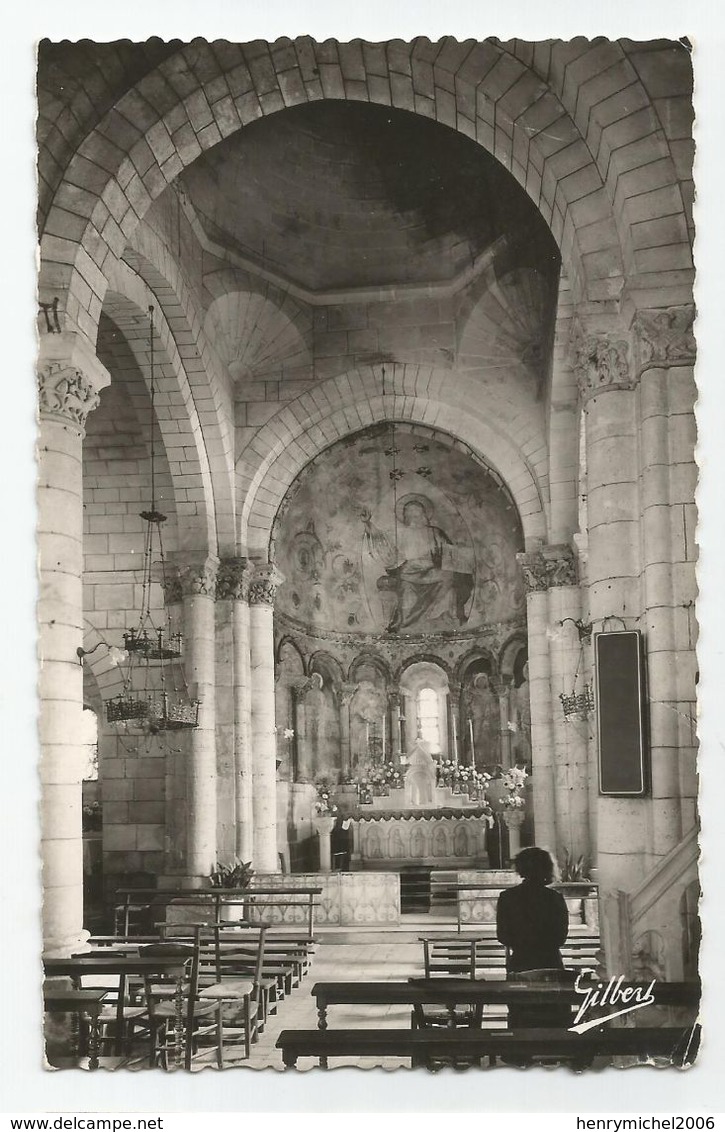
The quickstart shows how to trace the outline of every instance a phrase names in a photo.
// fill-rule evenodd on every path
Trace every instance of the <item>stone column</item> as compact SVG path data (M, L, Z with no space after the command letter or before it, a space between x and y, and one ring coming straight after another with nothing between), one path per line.
M694 461L696 430L694 415L695 388L693 371L695 344L692 329L694 309L690 306L657 310L640 310L634 320L637 370L639 374L641 431L640 458L640 481L643 533L644 626L646 630L652 801L652 854L658 859L673 849L694 820L694 803L697 794L695 714L696 622L694 617L696 544L694 536L696 467Z
M339 713L341 748L341 766L343 777L348 777L352 772L352 758L350 732L350 702L357 688L354 684L344 683L336 690L336 696Z
M402 695L399 691L389 692L389 701L391 718L392 738L392 749L394 761L398 764L403 753L403 716L402 705L403 699Z
M462 759L461 754L465 749L465 738L461 732L460 699L461 687L459 683L449 682L447 697L447 759L455 759L457 752L459 762L468 764L471 759Z
M296 765L296 781L303 783L310 783L314 780L315 766L314 753L312 748L307 726L308 707L306 701L308 694L314 690L320 691L322 687L322 678L320 674L314 673L310 676L301 675L293 680L291 686L294 698L294 722L297 758Z
M590 724L587 718L566 719L560 695L584 691L585 683L591 682L591 675L579 630L574 623L582 625L581 614L582 606L576 560L573 549L567 543L542 548L548 580L548 609L552 727L554 746L554 781L557 824L557 852L560 863L565 849L576 857L582 855L591 860L591 848L589 813L589 754L588 737Z
M177 558L179 579L182 586L184 658L185 673L190 695L199 700L198 727L191 732L187 758L187 832L184 883L190 887L201 887L206 881L217 857L217 781L215 727L215 634L214 611L215 589L218 560L207 555L194 562L187 553L181 563Z
M253 858L253 810L250 678L249 585L253 568L246 558L236 557L221 560L215 589L217 600L231 601L231 611L233 642L234 754L235 806L235 851L237 856L248 863Z
M83 339L73 332L43 335L38 358L39 417L38 458L38 541L40 574L38 607L40 657L39 688L40 710L41 843L43 898L42 912L44 951L48 956L63 956L81 948L88 934L83 928L83 879L81 793L84 753L78 737L82 735L83 674L76 650L83 644L82 571L83 567L82 442L87 416L99 403L98 391L110 383L110 376Z
M553 852L556 848L556 818L554 776L554 748L551 711L552 705L548 635L548 575L544 558L540 550L516 555L523 570L527 593L528 656L531 714L532 773L534 778L534 835L536 844Z
M585 415L588 539L589 615L597 630L614 622L616 627L640 628L641 594L638 398L629 342L626 336L608 326L606 316L602 316L594 329L575 322L573 344L581 404ZM649 804L643 799L598 797L598 868L602 894L619 889L631 891L646 873L649 863Z
M251 695L251 719L253 754L254 867L260 873L272 873L279 871L277 844L275 702L274 665L273 610L277 586L284 580L282 574L271 564L260 564L255 566L249 589L250 615Z
M492 682L492 689L498 698L499 710L500 756L500 765L505 769L509 769L512 765L512 738L509 723L511 716L510 696L512 684L512 676L501 676L498 680Z

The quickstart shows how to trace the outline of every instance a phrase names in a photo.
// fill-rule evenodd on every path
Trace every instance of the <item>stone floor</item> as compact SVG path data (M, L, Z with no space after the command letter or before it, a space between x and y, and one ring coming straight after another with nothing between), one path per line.
M265 1069L283 1071L281 1054L274 1045L282 1029L315 1029L318 1022L316 1005L310 991L317 981L404 981L410 977L423 975L423 951L419 936L434 932L448 933L456 929L448 917L432 915L418 916L404 916L402 924L383 928L379 926L352 928L323 927L316 932L317 944L307 973L302 981L280 1005L276 1014L268 1017L264 1032L253 1046L250 1059L243 1059L241 1047L229 1049L226 1068ZM388 1027L406 1028L410 1027L410 1007L350 1006L330 1006L328 1015L330 1028ZM382 1067L387 1070L411 1067L406 1059L341 1059L332 1061L332 1067L355 1066L362 1068ZM139 1055L124 1059L102 1058L100 1063L107 1068L147 1069L146 1056L139 1050ZM215 1052L211 1049L196 1058L193 1071L215 1067ZM302 1072L317 1067L312 1058L302 1058L297 1065ZM503 978L503 970L487 971L486 978ZM579 933L574 929L572 937Z

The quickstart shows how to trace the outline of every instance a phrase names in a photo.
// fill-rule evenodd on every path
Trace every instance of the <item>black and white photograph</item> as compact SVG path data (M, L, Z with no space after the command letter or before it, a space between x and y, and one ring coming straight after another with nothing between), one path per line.
M286 34L180 35L166 18L149 34L59 36L57 19L34 45L35 291L35 750L22 752L36 777L37 935L38 1002L23 998L44 1079L74 1091L81 1111L106 1081L110 1108L177 1088L181 1110L215 1087L250 1109L249 1090L333 1089L348 1073L358 1089L459 1087L482 1096L551 1082L552 1095L586 1097L587 1084L670 1096L680 1080L691 1108L711 1026L701 956L709 928L701 865L702 685L701 478L697 161L698 42L683 12L682 35L579 34L506 38L480 32L394 36Z

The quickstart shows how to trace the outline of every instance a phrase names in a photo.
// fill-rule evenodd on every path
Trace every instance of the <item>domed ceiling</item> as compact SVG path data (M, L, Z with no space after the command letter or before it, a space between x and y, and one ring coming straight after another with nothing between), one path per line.
M449 128L408 112L364 104L327 101L289 109L254 122L201 156L179 178L209 238L227 249L275 271L311 291L453 280L476 256L502 235L536 253L536 260L558 258L556 247L540 215L513 177L477 143Z

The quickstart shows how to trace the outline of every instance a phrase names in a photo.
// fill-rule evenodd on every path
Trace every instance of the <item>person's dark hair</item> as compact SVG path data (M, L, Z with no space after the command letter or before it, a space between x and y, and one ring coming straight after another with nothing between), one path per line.
M546 885L552 882L554 875L554 864L551 856L546 850L536 847L530 847L520 851L514 859L514 865L517 873L524 879Z

